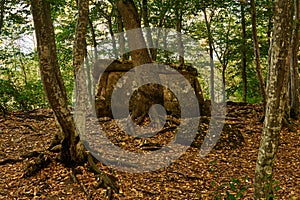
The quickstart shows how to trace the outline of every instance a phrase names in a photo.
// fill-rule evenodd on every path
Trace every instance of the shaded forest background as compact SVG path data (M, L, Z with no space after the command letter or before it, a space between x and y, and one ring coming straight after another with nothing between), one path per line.
M167 63L171 65L191 67L189 58L196 57L198 52L184 56L185 48L182 34L191 36L197 43L195 51L200 48L210 57L210 81L216 73L220 73L226 94L227 102L235 101L234 105L260 104L262 108L260 119L254 119L255 122L263 122L261 140L256 163L254 182L254 199L272 199L274 190L273 173L275 158L279 147L281 127L288 129L288 134L299 137L299 125L289 118L299 119L300 110L299 93L299 0L278 1L192 1L179 0L165 1L135 1L131 0L117 1L92 1L84 0L59 2L39 0L25 1L14 1L2 0L0 4L0 54L1 85L0 94L0 110L6 122L7 113L13 119L16 112L10 113L10 111L17 110L29 111L39 108L52 108L58 128L53 141L58 143L50 147L59 146L60 156L55 158L71 171L70 176L77 182L75 168L88 162L91 170L98 174L105 188L117 195L119 191L116 181L99 167L79 136L85 126L79 126L86 110L82 107L86 100L76 93L76 98L81 115L73 119L71 111L68 106L72 104L74 77L82 81L84 77L77 73L84 62L95 61L106 58L124 61L131 59L134 66L152 62ZM164 46L168 46L169 27L177 31L177 53L167 52L156 48L162 38ZM213 81L208 86L203 79L203 74L199 73L198 77L205 99L211 100L212 107L216 106ZM50 156L53 149L50 148L41 153L29 154L28 158L37 157L33 166L40 165L39 170L46 167L51 161ZM167 28L151 32L146 30L144 37L139 32L134 35L122 34L123 31L141 27L154 27ZM155 48L134 50L132 48L135 42L145 43ZM1 165L23 162L23 159L8 159L1 160ZM136 119L141 107L137 106L130 117ZM93 69L86 67L87 75L93 77ZM207 119L200 126L214 119L214 115L202 119ZM121 136L123 132L117 131L112 138ZM89 199L90 194L82 184L81 186ZM242 132L237 131L239 138L245 138ZM97 80L90 86L95 89ZM205 133L198 129L198 136ZM82 91L81 85L77 85L78 91ZM164 146L163 138L159 145ZM231 129L224 128L223 133ZM142 105L147 103L137 100ZM232 119L228 116L223 121ZM213 62L216 67L213 72ZM7 126L3 128L7 133ZM298 148L296 143L293 147ZM112 197L111 192L108 197Z
M231 101L246 101L250 103L260 103L262 99L260 93L259 83L256 72L251 21L251 6L237 1L215 1L204 4L196 1L182 1L180 7L175 1L135 1L143 27L147 26L177 29L177 12L182 16L182 33L190 36L199 42L199 47L208 54L210 53L210 45L213 49L213 58L218 69L224 73L227 99ZM32 17L30 13L30 5L25 1L2 1L2 5L0 58L1 84L0 94L1 98L0 107L7 110L20 109L27 110L44 107L48 107L40 78L33 27ZM90 9L87 41L88 59L94 59L94 52L95 48L101 58L115 58L115 50L112 44L102 44L108 36L117 41L121 40L114 35L124 29L120 21L120 17L113 1L96 1L90 3ZM75 1L65 1L61 2L53 1L51 13L55 28L58 60L67 91L69 101L72 94L73 84L72 50L75 33L77 7ZM260 54L260 61L263 77L267 76L268 54L272 28L272 1L256 1L256 23ZM175 54L158 51L155 59L157 62L178 63L179 61ZM209 99L209 87L202 82L205 97ZM153 35L154 46L158 35ZM161 33L159 37L164 37L166 33Z

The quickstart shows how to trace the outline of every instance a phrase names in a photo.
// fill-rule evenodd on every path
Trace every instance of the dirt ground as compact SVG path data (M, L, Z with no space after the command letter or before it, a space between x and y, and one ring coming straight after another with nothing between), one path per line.
M110 167L102 165L99 161L98 165L102 170L116 178L116 182L120 189L118 193L111 194L113 199L225 199L240 194L244 195L239 199L252 199L253 191L253 181L256 161L262 128L262 124L259 120L261 116L261 108L257 105L227 105L226 125L219 142L215 149L210 152L205 158L200 159L198 155L199 151L198 144L203 138L200 134L192 146L174 163L157 171L137 174L116 171ZM16 111L0 118L0 199L87 199L83 186L93 199L106 199L108 190L101 187L97 189L97 178L89 169L88 165L76 167L78 183L74 183L70 175L70 169L66 168L56 160L58 153L48 152L47 150L57 130L51 109L40 109L28 112ZM294 131L284 127L281 134L280 144L275 165L273 188L275 196L279 199L300 199L300 134L299 121L292 121ZM49 162L44 168L28 178L25 174L28 165L35 162L35 154L28 154L32 152L43 153ZM107 135L120 146L126 144L126 137L119 138L118 132L116 128ZM109 132L111 125L108 120L106 128ZM203 132L207 131L204 126ZM204 120L202 124L208 123Z

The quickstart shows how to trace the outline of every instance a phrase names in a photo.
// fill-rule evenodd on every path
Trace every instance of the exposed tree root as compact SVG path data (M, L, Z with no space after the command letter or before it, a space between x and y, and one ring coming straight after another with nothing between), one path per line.
M88 162L90 166L90 168L94 173L99 175L99 177L100 185L101 185L106 188L111 189L116 192L119 192L119 188L118 187L115 183L112 177L110 177L106 174L100 169L99 168L95 163L91 154L88 154Z
M44 153L40 153L33 161L28 164L23 175L23 177L30 177L34 175L40 171L42 169L48 166L48 165L51 162L49 157L44 155Z
M5 159L4 159L0 161L0 165L13 164L18 162L22 162L24 160L22 159L15 159L11 158L7 158Z
M84 192L87 198L87 200L88 200L92 199L92 195L91 192L90 194L88 190L83 183L78 180L76 176L76 172L75 168L72 168L70 174L70 176L73 182L79 184L82 189Z

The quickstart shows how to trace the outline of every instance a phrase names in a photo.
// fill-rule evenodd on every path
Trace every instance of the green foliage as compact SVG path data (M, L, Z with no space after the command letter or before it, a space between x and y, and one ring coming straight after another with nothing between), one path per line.
M242 42L241 25L241 5L239 1L188 1L184 0L179 4L177 0L169 1L148 1L148 12L150 27L159 27L176 29L176 12L182 9L183 21L183 28L182 32L198 40L201 48L208 53L208 36L203 13L204 8L209 17L215 51L214 58L216 65L220 71L225 67L226 91L228 100L242 101L243 85L241 75L242 64L241 59ZM30 11L30 4L25 0L19 1L6 1L4 21L0 37L0 54L1 86L1 103L10 109L28 109L48 106L39 76L36 49L26 48L33 45L32 37L33 33ZM74 78L72 63L72 49L74 40L77 11L76 1L61 1L51 0L51 15L54 23L58 60L66 88L69 101L71 101ZM108 53L108 58L114 54L110 44L102 44L106 37L110 37L109 32L108 20L111 20L113 33L117 33L117 10L115 6L115 1L108 0L104 1L90 1L90 23L88 28L87 45L89 50L87 53L91 61L95 58L92 51L93 43L91 25L93 26L99 53ZM246 27L246 42L247 76L247 99L248 103L260 103L261 99L258 82L255 70L252 39L250 7L247 3L245 7ZM257 1L257 28L260 46L261 59L264 75L266 75L270 31L273 29L270 20L272 16L272 0ZM157 62L177 63L178 55L158 49ZM209 87L201 77L199 82L203 88L205 98L209 98ZM161 43L166 33L153 34L154 44L157 39ZM142 13L142 5L141 1L135 1L143 26ZM31 45L26 45L29 37Z
M223 191L225 190L223 189L227 189L225 193L227 194L225 196L221 195L217 192L215 192L215 194L214 199L217 200L225 199L226 200L234 200L243 199L245 193L250 186L248 185L243 185L240 180L234 178L230 178L232 179L226 184L220 186L219 188ZM248 177L246 176L244 179L244 181L248 181Z
M280 184L279 186L280 181L278 180L273 179L272 174L268 174L270 175L266 175L266 177L265 177L267 181L267 182L264 187L265 187L269 192L270 190L269 195L266 200L271 200L277 198L279 198L275 196L275 193L281 189Z

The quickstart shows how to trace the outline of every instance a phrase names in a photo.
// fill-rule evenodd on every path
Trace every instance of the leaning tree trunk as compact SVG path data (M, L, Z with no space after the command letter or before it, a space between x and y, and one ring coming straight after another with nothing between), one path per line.
M254 193L254 199L260 200L261 199L266 199L272 195L272 185L271 185L274 162L278 147L283 116L284 116L284 109L287 92L288 74L290 58L289 60L289 54L291 31L291 26L292 17L291 13L292 7L292 1L288 0L284 1L280 0L274 0L274 30L271 44L270 55L269 78L267 82L267 100L264 124L255 172Z
M53 110L57 120L61 128L62 132L62 145L61 156L62 162L68 165L71 165L79 160L76 155L76 151L75 136L76 130L72 115L67 107L67 99L66 90L64 85L59 67L58 61L56 53L56 46L55 42L54 29L51 18L51 14L50 5L48 1L38 0L32 0L32 12L36 36L37 42L37 48L39 60L39 65L44 88L49 103Z

